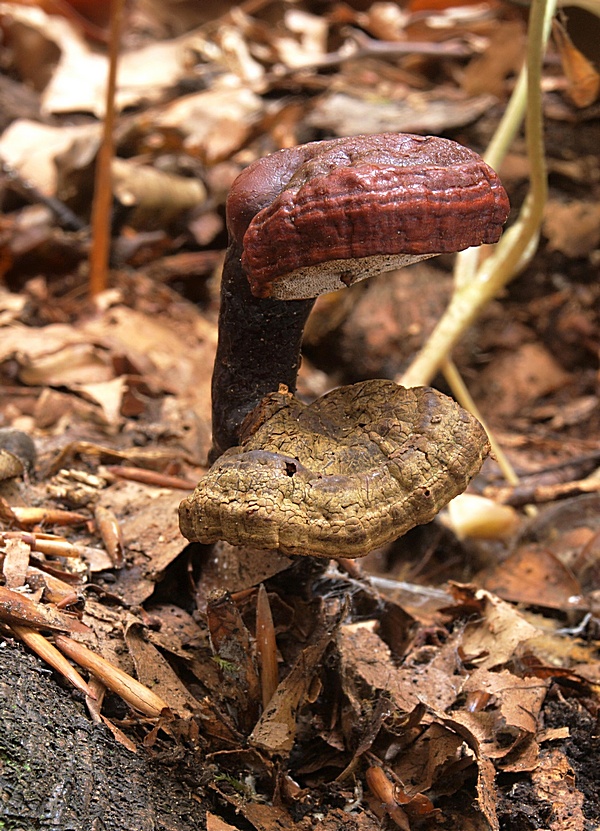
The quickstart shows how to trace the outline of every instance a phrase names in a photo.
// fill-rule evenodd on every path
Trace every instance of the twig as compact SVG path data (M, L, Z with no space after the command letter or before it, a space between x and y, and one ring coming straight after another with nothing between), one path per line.
M21 640L44 661L67 679L74 687L82 692L91 699L96 700L96 695L93 689L88 685L77 671L61 653L39 632L29 627L13 623L10 627L17 637Z
M415 56L438 58L467 58L472 56L474 52L473 47L457 38L436 43L427 41L382 41L371 38L358 30L350 29L348 38L340 49L334 52L326 53L305 65L291 68L286 74L292 74L300 69L312 69L327 68L339 65L349 61L372 57L397 59L402 57Z
M114 567L121 568L125 565L125 556L122 532L117 519L113 512L99 505L95 507L94 514L96 526L108 554Z
M454 362L450 359L446 359L442 367L445 377L457 401L478 419L486 431L494 457L502 473L509 484L516 487L520 480L510 461L480 412ZM537 515L536 509L532 506L526 506L526 512L531 516Z
M168 705L154 692L126 673L86 647L70 638L62 635L55 635L55 642L60 651L77 663L98 677L106 687L116 693L133 708L151 718L157 718L164 712L168 712Z
M513 487L486 487L485 495L497 502L515 507L519 507L533 503L540 504L581 495L600 492L600 479L592 477L586 479L548 485L529 485L519 484Z
M114 152L113 132L115 120L115 95L119 49L124 16L124 0L112 0L109 46L109 71L106 92L106 101L102 140L96 162L93 205L91 221L92 241L90 256L89 290L92 297L106 289L111 236L110 227L112 200L111 165Z
M127 466L111 465L107 467L107 471L118 478L150 485L157 487L185 490L193 490L198 482L147 469Z
M256 644L259 660L263 710L267 707L278 685L277 653L275 631L267 591L262 583L258 591L256 614Z

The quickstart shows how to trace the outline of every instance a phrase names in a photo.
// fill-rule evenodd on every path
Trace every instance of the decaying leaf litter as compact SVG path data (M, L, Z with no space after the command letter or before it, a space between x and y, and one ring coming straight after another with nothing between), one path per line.
M598 322L597 106L572 68L575 47L561 37L545 66L544 102L551 192L540 252L503 298L491 304L455 352L455 359L490 426L522 476L519 485L507 487L492 459L449 513L357 563L342 560L336 565L229 546L185 547L176 523L176 507L204 471L210 443L210 379L216 342L219 269L224 248L223 203L230 184L247 163L276 149L323 137L380 131L443 132L481 151L491 135L523 58L526 28L524 14L513 7L333 6L324 11L301 6L236 7L203 21L186 3L175 15L141 2L130 7L118 89L111 286L91 304L86 285L89 210L106 72L102 30L31 7L2 4L6 73L0 77L7 102L0 152L5 163L0 304L2 396L2 627L7 646L44 640L50 663L64 652L75 662L92 719L104 721L120 742L176 756L180 747L192 752L198 779L185 779L210 827L313 827L315 820L337 827L592 828L598 817L596 611L598 532ZM435 323L450 287L448 263L435 261L388 275L320 299L309 321L298 393L309 401L335 386L374 377L396 378ZM519 138L499 172L517 206L529 171ZM473 522L475 496L506 505L499 521L487 500L480 523ZM13 441L24 433L35 440L37 459ZM77 642L108 662L89 664ZM38 63L23 59L38 45ZM522 507L539 503L536 517Z

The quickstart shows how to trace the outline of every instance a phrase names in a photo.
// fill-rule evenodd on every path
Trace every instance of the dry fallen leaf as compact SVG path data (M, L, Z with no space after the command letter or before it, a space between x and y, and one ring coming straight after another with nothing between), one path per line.
M454 93L439 97L439 91L429 93L413 93L403 101L393 101L389 102L373 101L371 92L363 98L350 94L335 92L327 93L321 97L307 118L308 124L339 136L348 136L393 131L435 134L450 127L459 127L475 119L493 104L494 98L486 94L468 98Z
M568 383L569 375L546 347L540 342L525 343L513 350L504 352L499 350L479 375L478 382L486 391L486 401L481 403L483 412L495 416L514 417L541 397L559 389Z
M600 205L592 201L575 200L564 202L552 198L546 205L543 229L551 250L559 251L569 257L588 257L600 244Z
M538 634L538 629L526 620L517 609L485 590L473 590L467 587L454 587L453 592L458 599L462 594L481 605L481 617L466 625L461 640L461 649L466 659L473 658L479 668L493 668L501 666L510 661L521 646Z
M592 62L573 43L566 29L559 19L555 18L553 22L552 35L559 52L564 72L568 82L567 93L576 106L581 108L589 106L597 99L600 88L600 75Z
M516 772L533 769L537 762L537 752L530 753L530 747L539 726L538 719L541 707L546 696L548 683L534 677L521 678L506 669L495 672L477 668L464 683L462 692L467 696L467 707L459 712L454 711L451 716L452 726L462 725L477 739L480 750L486 757L495 760L503 771Z
M31 553L30 547L21 539L17 538L13 539L6 539L3 546L4 550L4 555L2 565L2 572L4 577L6 589L16 589L23 586L25 582Z
M524 59L526 46L526 32L522 20L505 21L492 32L485 51L473 59L464 70L461 81L462 87L471 97L485 92L501 98L506 92L507 77L518 74Z
M566 611L576 609L583 589L570 569L564 566L555 555L544 546L522 545L500 564L491 568L489 572L482 576L482 584L488 589L509 601L542 606Z
M252 745L269 753L287 756L293 747L298 727L297 714L308 694L311 684L318 672L323 653L334 637L337 623L330 622L326 632L317 631L310 644L303 649L285 678L281 681L264 712L256 724L249 738Z
M58 63L53 69L48 84L41 83L39 62L31 60L31 50L26 52L27 58L21 58L27 77L43 89L42 104L46 113L90 112L99 117L104 116L105 90L108 73L108 58L90 45L71 21L53 14L49 15L40 8L3 4L10 7L9 28L29 30L29 39L21 35L22 51L30 47L32 37L36 37L39 52L53 48L59 51ZM140 101L157 100L165 89L175 85L186 74L188 50L192 48L193 36L152 43L124 52L120 59L117 98L118 109L138 105Z
M162 655L155 646L147 641L140 626L137 622L133 622L125 629L125 642L134 662L138 679L160 697L164 701L171 711L181 718L188 718L199 710L200 704L187 689L168 662Z
M577 787L577 783L571 763L565 753L559 747L545 749L541 752L538 766L531 776L537 793L541 800L552 805L552 812L547 826L550 831L584 831L588 826L588 821L584 812L584 795Z
M17 119L0 135L0 156L19 172L24 179L29 180L46 195L55 195L57 188L57 171L55 160L57 156L72 153L74 149L85 145L90 153L95 153L100 137L100 126L96 124L68 125L54 126L25 119Z
M241 148L249 135L253 124L263 112L264 106L261 98L236 82L229 85L223 81L210 90L179 98L164 108L154 121L154 128L177 129L184 138L184 147L191 153L197 154L209 165L228 157Z

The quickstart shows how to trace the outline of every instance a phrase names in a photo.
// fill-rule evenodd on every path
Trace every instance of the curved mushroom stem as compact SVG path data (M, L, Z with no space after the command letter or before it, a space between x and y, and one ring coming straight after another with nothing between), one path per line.
M251 292L247 271L242 264L244 237L252 220L262 210L270 205L286 186L299 167L318 150L319 142L289 149L258 160L243 171L233 184L227 202L227 221L229 244L223 269L218 330L219 336L212 381L212 415L213 443L209 458L212 463L228 448L238 443L240 427L246 415L268 394L284 384L294 393L300 361L300 349L304 327L315 298L304 300L257 299Z
M295 392L303 329L317 294L349 286L367 277L439 254L497 241L509 210L507 196L495 173L475 153L451 141L439 138L388 133L311 143L275 153L250 165L234 182L227 203L227 224L230 241L223 272L218 345L212 384L213 434L212 461L237 442L244 417L267 395L283 384Z
M213 443L210 455L211 464L229 447L238 443L240 427L246 415L269 393L277 390L280 384L285 384L291 392L295 392L303 329L316 299L286 301L256 298L252 295L246 274L241 263L241 246L234 241L228 248L222 278L218 344L212 381Z

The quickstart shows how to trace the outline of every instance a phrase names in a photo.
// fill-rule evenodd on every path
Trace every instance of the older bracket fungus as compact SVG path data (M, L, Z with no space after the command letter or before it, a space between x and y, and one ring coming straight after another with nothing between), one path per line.
M251 432L238 447L229 449L211 468L192 495L180 504L180 526L187 539L208 543L223 539L235 545L249 544L260 549L279 549L282 553L330 557L362 557L375 548L393 540L416 525L430 521L445 504L464 490L490 450L482 425L449 398L430 388L405 389L388 380L373 380L333 390L310 405L304 405L283 389L266 397L247 425Z

